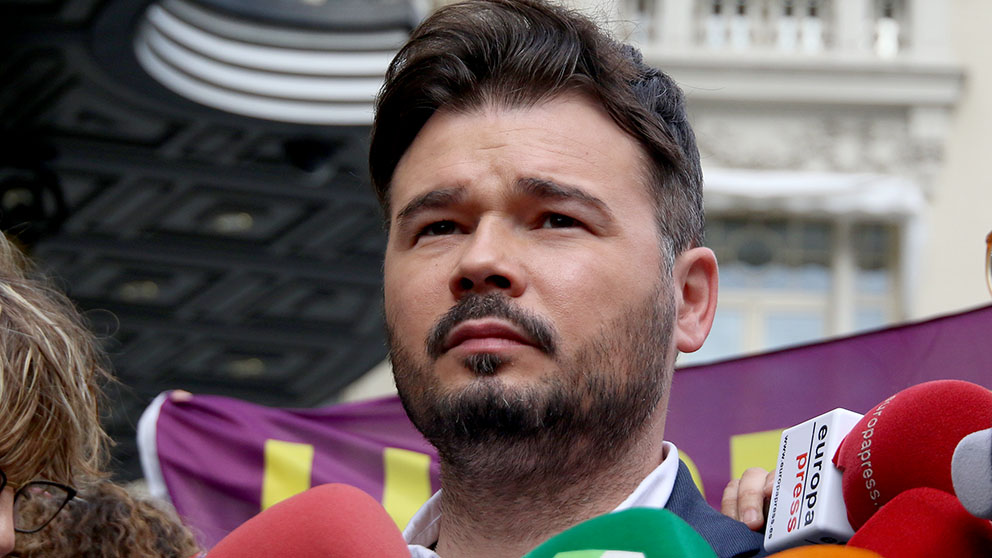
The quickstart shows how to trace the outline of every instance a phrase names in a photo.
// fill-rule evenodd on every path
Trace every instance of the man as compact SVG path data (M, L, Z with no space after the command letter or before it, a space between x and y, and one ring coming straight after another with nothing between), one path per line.
M595 516L628 507L667 507L691 523L721 556L752 556L760 551L761 537L740 523L719 515L702 501L673 445L663 441L666 409L677 351L696 351L708 334L716 306L717 268L713 252L701 246L703 223L700 161L680 90L668 76L644 65L635 49L615 43L584 17L534 0L473 0L439 9L418 28L390 66L378 103L370 153L372 180L388 220L384 294L387 327L396 383L408 415L440 453L442 488L412 520L405 534L415 557L517 557L564 529Z
M71 500L74 489L68 485L102 476L108 438L99 423L98 403L101 382L109 379L103 355L91 333L82 325L78 313L67 299L27 273L26 262L14 246L0 232L0 556L5 556L14 549L15 531L28 534L20 536L43 537L46 533L39 530Z

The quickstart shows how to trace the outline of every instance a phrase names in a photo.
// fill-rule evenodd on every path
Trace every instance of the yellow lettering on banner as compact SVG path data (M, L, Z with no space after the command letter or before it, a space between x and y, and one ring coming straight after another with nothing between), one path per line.
M314 452L314 447L309 444L296 443L272 439L268 439L265 443L264 450L264 467L261 498L261 509L263 510L285 499L309 489L311 484L311 476Z
M383 454L385 476L383 491L383 506L400 529L404 529L415 513L431 497L430 468L430 456L422 453L403 449L386 447Z
M732 436L730 440L731 479L739 479L747 468L754 467L760 467L770 471L775 470L776 466L781 435L784 429L778 429Z
M701 476L695 463L685 452L679 451L679 457L686 465L689 470L691 477L700 493L705 500L705 492Z

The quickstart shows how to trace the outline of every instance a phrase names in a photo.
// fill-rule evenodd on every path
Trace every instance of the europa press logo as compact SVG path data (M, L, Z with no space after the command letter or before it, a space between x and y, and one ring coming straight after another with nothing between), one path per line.
M847 518L843 500L841 472L830 461L841 442L863 415L843 409L836 409L783 431L768 524L765 534L765 549L772 552L798 545L836 543L847 540L853 533Z
M824 451L829 428L825 423L818 426L814 423L814 440L809 441L812 447L815 443L814 458L810 460L808 451L796 456L795 461L796 470L795 475L796 483L793 489L793 500L790 506L790 514L786 532L791 532L797 527L801 516L804 527L812 524L814 520L817 498L817 490L820 484L823 467Z

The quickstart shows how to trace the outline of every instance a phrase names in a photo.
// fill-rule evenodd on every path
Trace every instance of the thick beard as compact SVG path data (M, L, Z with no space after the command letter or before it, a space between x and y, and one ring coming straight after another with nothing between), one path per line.
M568 356L557 350L552 358L557 367L539 384L525 388L508 387L496 372L502 361L497 357L488 364L497 367L476 378L471 385L456 392L443 389L427 362L419 362L397 342L395 335L387 322L394 373L400 397L412 422L438 450L444 477L457 478L460 485L478 490L504 488L509 481L549 490L578 482L583 476L591 476L614 464L629 451L667 391L671 377L668 352L674 319L674 305L671 295L659 288L651 297L619 313L618 319L603 325L596 336ZM513 309L499 314L513 321Z

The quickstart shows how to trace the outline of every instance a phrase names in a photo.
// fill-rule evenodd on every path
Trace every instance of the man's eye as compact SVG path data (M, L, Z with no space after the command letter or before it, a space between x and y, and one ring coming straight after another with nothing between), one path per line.
M552 213L545 216L541 226L544 228L566 228L580 226L579 221L571 217L565 215L554 213Z
M422 229L419 236L432 236L449 235L456 232L456 225L453 221L447 220L449 221L440 221L432 223Z

